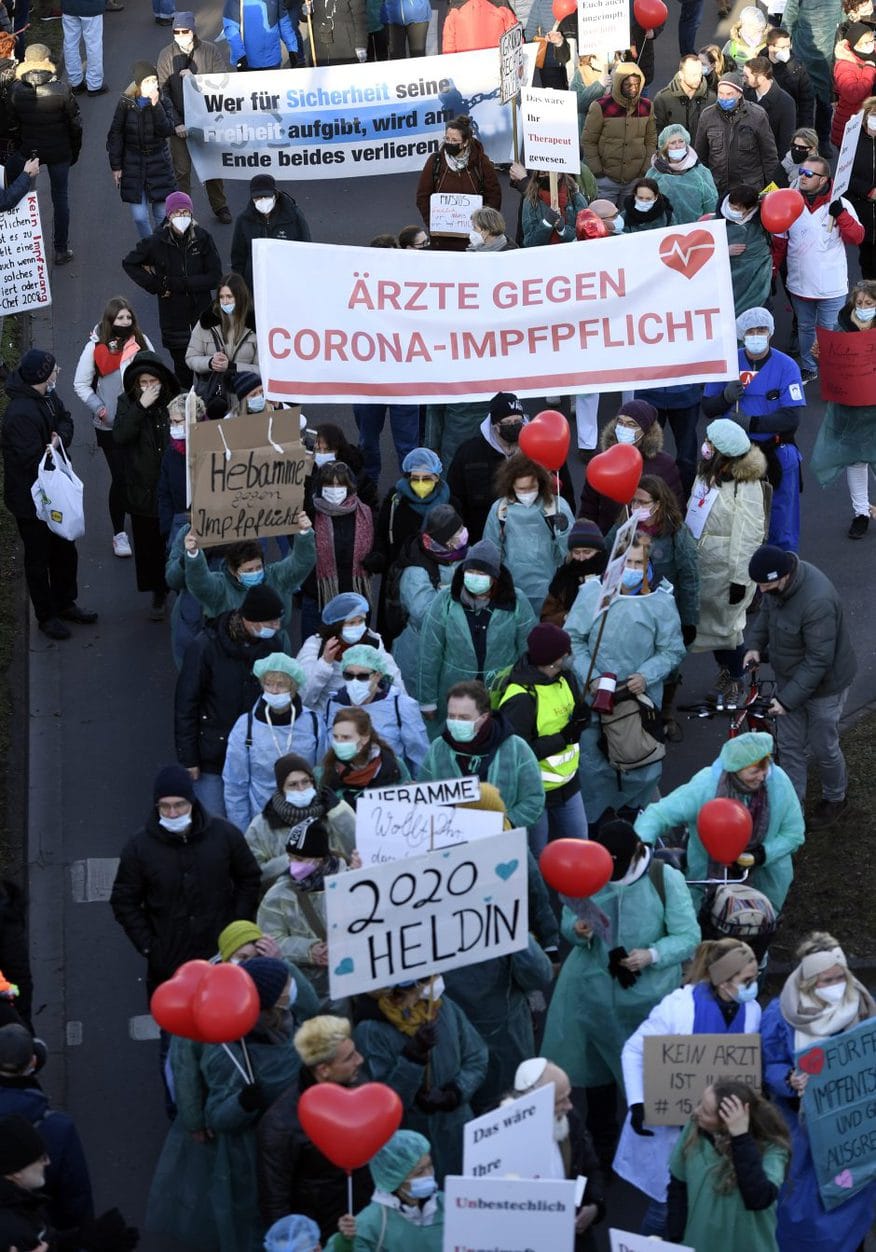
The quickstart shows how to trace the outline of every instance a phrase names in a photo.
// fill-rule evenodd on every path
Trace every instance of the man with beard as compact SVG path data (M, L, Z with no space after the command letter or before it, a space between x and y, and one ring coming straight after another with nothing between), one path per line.
M582 1204L577 1210L575 1222L575 1252L592 1252L596 1247L591 1228L605 1217L605 1207L601 1168L593 1144L582 1120L572 1104L570 1080L564 1070L543 1057L535 1057L522 1062L517 1068L513 1089L507 1099L518 1099L550 1083L554 1084L554 1149L548 1161L542 1164L540 1178L545 1179L575 1179L579 1176L588 1178Z

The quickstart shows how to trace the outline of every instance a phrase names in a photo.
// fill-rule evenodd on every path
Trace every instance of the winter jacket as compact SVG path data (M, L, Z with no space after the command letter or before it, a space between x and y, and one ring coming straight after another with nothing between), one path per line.
M252 820L245 832L245 838L260 867L262 879L262 888L266 890L279 879L287 875L289 862L285 847L291 826L273 825L262 811ZM329 847L333 854L349 860L355 847L355 811L326 787L318 791L317 803L324 809L322 820L326 823L329 835Z
M688 528L682 524L673 534L651 534L650 562L653 568L655 584L663 580L672 585L681 624L696 626L699 619L699 573L695 543ZM606 548L610 553L618 528L617 523L606 535Z
M21 62L19 80L10 91L9 108L17 130L17 144L19 152L26 154L36 151L41 164L77 163L82 143L82 125L79 107L68 83L60 81L46 70L26 71L27 62Z
M177 187L166 140L174 133L173 123L160 97L154 106L150 100L144 107L140 107L136 98L126 92L119 101L107 136L106 143L110 166L114 172L121 171L120 195L123 202L138 205L144 196L152 203L163 202Z
M678 225L692 223L706 214L714 212L718 201L717 191L710 169L699 160L694 149L689 147L685 160L681 162L671 162L665 157L658 153L652 158L652 164L648 174L657 184L661 193L669 199L673 207L673 222Z
M377 772L372 776L370 781L364 784L349 780L348 775L355 768L336 761L331 768L323 766L318 767L316 773L318 783L337 793L339 797L355 809L362 793L369 790L396 786L411 780L411 774L403 758L397 755L388 747L379 750L375 744L369 755L369 761L378 760Z
M404 548L400 557L402 571L399 583L399 597L407 616L405 627L392 644L392 652L408 691L415 691L420 647L420 633L424 619L432 602L440 589L449 585L459 563L435 562L422 548L418 540Z
M61 8L62 14L77 17L85 17L102 16L104 11L100 6L100 0L61 0Z
M309 242L311 238L310 229L303 214L292 197L284 192L277 192L275 205L269 214L263 214L256 209L251 199L235 221L230 253L232 270L244 278L250 290L253 291L252 243L255 238L276 239Z
M39 464L53 433L57 433L66 450L70 448L74 435L73 420L56 391L42 395L23 380L16 369L8 377L5 388L9 400L0 428L4 470L4 503L11 514L17 518L32 519L36 516L30 489L37 476Z
M390 685L390 681L385 677L380 683L376 697L362 707L368 713L375 731L392 749L396 756L404 760L412 776L415 776L426 755L429 743L425 725L417 703L410 695ZM324 716L323 729L325 736L329 736L336 714L343 709L349 709L351 704L344 686L329 699Z
M654 475L661 478L674 494L683 515L686 505L680 475L675 462L669 454L663 451L663 429L656 420L645 433L637 446L643 458L643 475ZM595 522L605 534L618 520L620 509L618 504L595 490L585 478L578 516ZM617 444L613 419L604 426L600 436L600 450L604 451Z
M500 671L514 664L525 651L527 635L537 622L528 599L522 592L516 591L509 571L503 567L494 586L489 608L476 613L465 607L461 597L463 590L463 570L457 568L448 588L443 588L435 597L422 624L419 662L415 693L422 708L436 708L439 720L444 718L448 689L458 681L482 680L489 685ZM480 661L472 631L483 632L483 655Z
M281 41L286 46L293 69L297 64L299 47L297 28L300 15L300 5L290 3L286 0L226 0L223 12L223 31L228 45L231 63L239 69L249 68L254 70L280 68L282 59ZM245 65L238 64L245 57Z
M846 196L851 203L865 231L864 241L872 246L876 241L876 200L870 200L867 195L876 185L876 136L869 135L867 128L863 126L858 139L849 185Z
M311 1072L303 1066L298 1081L278 1097L261 1119L258 1130L258 1195L263 1222L268 1225L293 1212L308 1216L319 1224L323 1240L328 1239L337 1229L338 1219L349 1210L346 1172L327 1159L305 1134L298 1116L298 1102L302 1093L315 1085ZM356 1213L369 1203L373 1187L370 1174L366 1166L352 1170L353 1208Z
M793 878L793 854L803 845L805 829L802 810L790 779L780 767L770 764L764 784L769 804L769 821L762 845L766 860L750 869L747 881L753 888L762 892L769 898L778 914L782 908ZM698 771L689 781L647 807L636 820L635 829L641 839L653 846L658 838L674 827L684 825L687 829L687 875L692 881L708 878L709 856L697 833L696 821L700 808L715 797L723 769L718 759L710 765ZM691 888L696 904L701 902L703 890Z
M523 247L529 247L547 245L553 242L576 242L575 224L578 212L586 208L588 203L587 197L577 191L567 198L562 214L562 223L563 233L559 234L553 225L545 223L545 211L551 206L541 199L535 202L524 196L522 204Z
M421 1132L429 1140L436 1178L440 1187L446 1175L462 1173L462 1128L472 1117L471 1101L486 1077L489 1057L487 1045L453 1000L445 995L433 1020L437 1033L436 1044L430 1049L428 1078L423 1062L409 1059L404 1053L409 1038L383 1017L375 999L358 996L354 1008L354 1040L365 1061L363 1069L369 1081L385 1083L398 1093L404 1108L402 1128ZM454 1110L434 1113L423 1112L416 1102L422 1087L445 1088L456 1087L460 1102Z
M248 591L224 564L221 570L211 569L204 551L199 549L193 557L187 554L182 557L186 588L201 604L207 617L214 618L227 611L240 608ZM283 643L283 650L287 650L288 638L285 631L292 619L292 597L315 564L315 542L313 530L296 535L289 555L278 561L267 562L264 566L264 583L275 591L283 602L280 636L273 643ZM310 703L305 697L304 701L310 708ZM183 535L189 531L187 526L183 531Z
M228 612L223 614L188 646L176 685L174 703L175 744L179 763L188 768L198 767L204 772L222 775L228 737L238 718L251 708L261 692L261 685L252 672L252 664L275 651L277 641L240 635L238 613Z
M170 977L180 965L191 958L209 959L215 952L218 933L232 920L254 919L259 889L259 869L241 833L232 824L207 812L197 800L193 801L191 830L183 835L171 834L160 825L156 809L152 810L143 828L124 845L110 899L113 914L136 949L148 959L147 983L150 991Z
M378 1249L382 1252L442 1252L444 1235L445 1196L438 1190L420 1209L403 1208L401 1200L394 1194L387 1196L385 1192L372 1199L365 1209L355 1215L356 1225L355 1240L345 1237L338 1230L324 1246L324 1252L355 1252L355 1249Z
M37 1130L45 1145L50 1162L46 1170L45 1196L52 1225L62 1230L82 1225L94 1216L90 1176L81 1140L73 1120L66 1112L49 1108L48 1098L32 1078L17 1078L0 1074L0 1118L13 1114L25 1117Z
M448 503L459 511L458 502L447 491L443 480L439 480L434 490L426 500L416 500L405 480L401 479L384 497L375 521L373 548L368 565L369 572L385 573L397 559L402 549L421 534L424 521L432 507L439 503Z
M844 17L841 0L787 0L783 16L784 28L789 31L796 56L800 59L808 71L816 97L827 103L831 98L832 84L832 69L837 27Z
M314 0L312 21L317 64L322 65L347 63L354 64L358 61L358 51L367 49L367 23L366 0Z
M501 208L502 192L494 166L479 140L472 138L469 145L469 159L466 168L457 171L450 168L443 147L428 156L419 178L416 193L416 203L422 219L428 229L430 222L430 197L434 192L477 194L482 195L484 207ZM438 246L441 250L464 251L468 243L467 237L445 238L432 239L432 248ZM491 0L478 0L478 2L493 8Z
M494 500L493 481L497 471L507 457L518 450L514 446L509 454L495 442L489 415L481 423L480 432L458 446L447 473L447 480L453 500L469 532L469 543L473 544L482 538L487 517ZM559 471L561 495L570 506L574 507L575 497L568 466L564 464Z
M865 232L849 199L840 197L844 210L835 220L828 212L832 197L829 190L812 202L804 197L805 209L783 236L775 236L773 242L773 264L778 270L783 260L787 261L786 290L804 299L823 299L845 295L848 289L847 245L861 245Z
M645 175L656 148L657 131L651 102L640 94L629 100L622 94L621 85L628 76L637 77L644 89L645 76L636 64L623 62L617 65L612 74L611 91L589 107L582 135L582 149L587 164L597 178L606 177L623 184Z
M575 519L571 508L559 495L549 504L539 498L531 507L505 499L495 501L491 507L484 529L484 538L495 544L500 553L500 559L511 575L516 590L526 595L537 618L554 574L566 558L568 547L568 534Z
M343 666L343 657L333 663L323 659L324 639L320 634L314 634L305 641L297 655L307 674L307 682L299 694L306 705L319 712L324 710L330 698L338 692L343 684L342 672ZM380 636L369 629L359 642L376 648L381 654L392 685L402 691L406 690L396 662L386 649Z
M74 386L77 395L90 410L95 428L99 430L110 430L115 420L117 404L123 390L124 374L133 357L121 355L119 368L107 374L101 374L96 370L94 358L100 327L98 323L93 329L82 351L75 371ZM146 350L154 352L153 345L147 336L143 335ZM106 408L106 417L99 421L96 414L102 408Z
M157 505L160 534L168 541L173 531L174 519L183 516L186 510L187 480L185 450L177 447L171 442L165 450L160 463L157 491Z
M679 70L665 88L655 94L653 98L654 117L658 135L669 124L678 124L683 126L690 136L695 136L701 114L704 108L714 104L717 98L704 77L692 97L685 92L681 83L681 74Z
M152 235L140 240L134 249L125 256L121 264L133 282L158 298L158 311L162 342L167 349L185 349L189 342L192 329L200 314L209 306L222 273L222 265L214 242L210 234L201 226L193 225L181 236L166 220Z
M788 62L772 62L773 78L780 88L791 96L795 104L796 114L795 129L813 127L815 103L812 83L805 65L793 52Z
M748 565L753 552L764 542L769 527L765 499L766 462L762 452L753 443L748 453L730 463L730 477L722 480L697 545L700 579L700 617L694 651L733 648L741 644L745 625L747 608L756 590L748 575ZM742 599L734 605L729 602L730 587L733 583L746 587ZM692 493L698 493L699 488L696 482Z
M498 791L505 805L508 818L514 828L531 826L539 819L545 807L545 798L539 765L534 753L527 743L513 732L511 725L501 712L491 714L492 738L464 772L458 758L463 755L442 736L433 741L417 776L420 781L462 777L466 774L476 774L482 781L491 783Z
M383 0L380 6L380 21L387 25L409 25L421 22L429 22L431 15L431 7L428 0Z
M226 47L209 41L202 40L195 34L192 51L187 53L182 51L175 42L161 49L156 62L158 83L162 101L173 127L184 125L183 70L188 70L194 75L223 75L229 72Z
M833 113L830 136L832 144L841 147L845 125L851 117L860 110L864 100L873 95L876 82L876 65L857 56L852 49L848 51L850 59L838 58L834 64L833 75L834 89L837 98Z
M490 0L462 0L462 3L450 4L444 23L441 50L444 54L496 48L502 35L518 22L513 9L507 4L498 4Z
M748 647L767 655L778 680L777 700L790 711L802 708L808 700L839 694L849 686L857 672L857 662L844 617L842 601L831 581L816 566L798 559L788 585L779 593L762 597L760 608L749 631Z
M195 375L212 376L210 361L217 352L222 351L229 359L229 369L227 376L230 382L234 370L259 372L258 355L254 318L251 311L242 334L233 342L223 337L221 316L211 306L202 313L193 329L186 353L186 363Z
M717 103L703 110L694 141L694 147L700 159L710 168L719 194L723 197L732 186L748 184L760 191L774 178L779 162L779 156L766 112L761 106L742 99L732 111L722 110Z
M326 917L325 888L304 892L301 886L287 872L280 875L266 893L258 908L257 923L263 933L276 941L283 957L295 963L310 981L322 1002L328 1004L329 978L327 965L317 965L312 962L311 949L317 942L326 942ZM346 871L346 864L340 860L339 872ZM305 894L309 908L303 907L301 900Z
M225 760L222 773L226 816L241 830L246 832L276 790L274 764L279 756L294 753L303 757L312 767L325 753L325 741L323 729L316 714L302 706L297 694L293 699L291 719L279 722L277 713L271 711L272 723L268 725L264 700L260 696L251 709L237 718L228 736Z
M636 867L641 871L631 884L609 883L592 897L593 904L609 919L611 929L608 941L596 932L587 940L574 931L575 915L567 905L562 908L561 931L572 949L563 964L548 1011L541 1053L566 1070L573 1086L598 1086L621 1081L621 1053L625 1042L664 996L679 985L682 962L689 958L700 939L700 930L683 874L664 863L651 867L650 853ZM624 988L609 972L609 952L615 947L651 949L658 959L644 968L631 988ZM653 880L662 876L664 902Z
M779 158L783 157L789 150L792 138L797 128L796 107L792 97L774 82L766 93L758 97L755 88L745 87L743 94L744 99L750 103L759 105L766 112ZM774 181L779 173L778 168L773 171Z
M158 484L162 459L169 442L169 424L167 404L179 391L175 377L156 353L142 350L134 357L124 375L123 390L118 402L113 430L113 439L123 452L127 509L133 514L158 517ZM142 407L138 379L143 372L156 375L162 381L162 393L150 407Z

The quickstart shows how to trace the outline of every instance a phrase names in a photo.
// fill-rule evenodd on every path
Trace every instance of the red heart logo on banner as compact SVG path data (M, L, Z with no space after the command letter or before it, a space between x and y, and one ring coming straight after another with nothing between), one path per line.
M659 249L660 260L666 265L690 279L710 260L714 252L714 242L710 234L702 230L696 230L686 235L672 234L663 240Z
M816 1076L821 1073L825 1063L825 1054L821 1048L814 1048L801 1057L798 1063L801 1070L807 1074Z

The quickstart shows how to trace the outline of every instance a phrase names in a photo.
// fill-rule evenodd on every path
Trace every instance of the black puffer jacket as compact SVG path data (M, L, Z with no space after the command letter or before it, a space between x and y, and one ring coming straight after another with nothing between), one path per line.
M35 150L41 163L54 164L77 161L82 146L82 126L79 108L68 84L60 81L47 70L34 70L23 75L10 92L10 110L18 130L17 146L19 151L28 155Z
M327 1240L337 1228L338 1219L349 1210L346 1173L327 1159L313 1144L302 1129L298 1115L298 1104L301 1094L315 1083L308 1068L302 1066L298 1084L289 1087L268 1109L258 1125L258 1180L260 1209L264 1223L271 1224L290 1213L298 1213L309 1217L319 1225L322 1240ZM370 1201L373 1185L367 1166L352 1171L353 1211L358 1212Z
M856 149L847 197L851 202L865 231L865 242L872 246L876 241L876 201L868 198L869 191L876 186L876 138L872 138L867 131L866 127L862 127Z
M173 834L162 828L154 808L142 829L124 845L110 900L114 916L138 951L149 958L147 980L150 994L154 987L171 976L184 961L214 956L218 933L232 920L254 919L260 891L260 869L240 831L233 824L208 813L195 800L190 831L184 835Z
M156 353L144 350L137 353L125 371L123 392L119 398L112 432L114 441L122 449L128 511L139 516L158 517L158 487L162 458L169 441L168 403L181 391L175 376ZM139 377L144 373L153 374L161 380L162 388L159 397L151 406L145 407L140 403Z
M15 136L17 128L17 121L12 112L10 105L11 92L16 80L15 74L16 63L13 59L5 58L0 58L0 158L5 162L6 156L15 148Z
M192 330L200 315L211 303L213 294L222 274L222 264L212 236L202 227L193 224L182 236L166 220L153 234L142 240L123 260L123 267L130 278L147 292L158 296L159 321L163 344L169 349L185 349L188 345Z
M231 249L231 266L233 271L244 277L250 290L253 291L252 254L252 240L263 238L309 242L311 238L310 228L292 196L279 191L273 210L268 214L259 213L251 199L235 221Z
M135 99L125 93L118 102L106 143L110 166L114 172L121 171L120 195L123 203L140 203L145 189L147 199L153 203L164 201L176 187L166 139L175 131L170 117L161 99L154 105L150 103L141 109Z
M187 768L198 767L204 772L221 774L226 754L228 735L237 719L252 708L261 693L261 685L252 673L253 663L276 650L276 639L258 639L244 633L236 610L219 615L187 648L175 691L175 738L178 761Z
M2 423L2 443L4 470L4 501L12 516L33 519L35 514L31 491L43 454L54 433L58 434L66 448L70 448L74 433L73 419L56 393L42 395L23 381L17 369L7 379L5 389L10 399Z

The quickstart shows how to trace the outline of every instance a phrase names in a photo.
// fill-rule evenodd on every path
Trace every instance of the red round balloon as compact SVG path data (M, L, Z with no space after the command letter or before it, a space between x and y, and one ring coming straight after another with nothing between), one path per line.
M587 898L601 890L610 880L613 870L613 861L608 851L602 844L589 840L563 838L550 842L540 856L539 867L545 881L560 893L575 898Z
M804 201L800 192L790 188L784 188L768 193L760 203L760 219L763 226L767 231L774 234L786 231L801 214L804 208Z
M180 966L172 977L160 985L151 997L150 1008L153 1017L160 1027L169 1033L191 1039L201 1041L192 1012L194 995L205 975L214 968L208 961L198 959L187 962Z
M400 1126L403 1114L403 1106L397 1093L385 1084L369 1083L351 1089L334 1083L319 1083L310 1087L301 1095L298 1105L298 1114L303 1130L319 1150L338 1167L350 1171L367 1164Z
M544 410L535 416L532 421L522 428L519 438L519 446L526 456L551 472L558 470L565 464L570 442L570 430L568 422L561 412L554 410Z
M552 12L557 24L565 18L571 15L577 11L577 0L553 0L552 7Z
M645 30L652 29L662 26L668 18L668 9L663 0L634 0L633 13L636 22Z
M242 966L223 963L209 966L207 973L196 988L192 1003L192 1017L199 1039L209 1043L227 1043L244 1037L255 1025L260 1009L258 993L251 977Z
M731 865L745 850L752 835L752 819L749 810L738 800L721 797L707 802L700 810L697 820L697 832L702 843L712 858L722 865Z
M643 458L637 447L629 444L616 444L591 459L587 466L586 475L588 483L597 492L620 504L630 504L643 472Z

